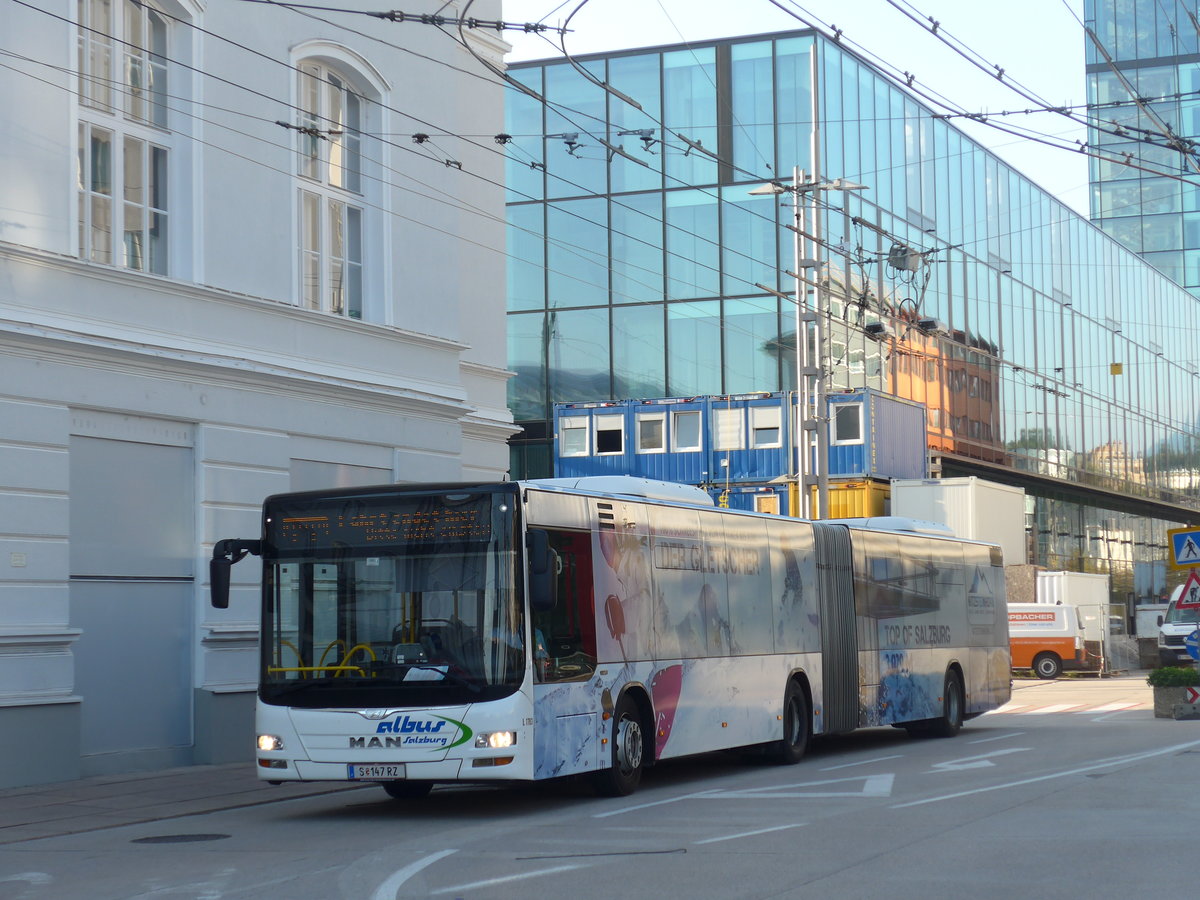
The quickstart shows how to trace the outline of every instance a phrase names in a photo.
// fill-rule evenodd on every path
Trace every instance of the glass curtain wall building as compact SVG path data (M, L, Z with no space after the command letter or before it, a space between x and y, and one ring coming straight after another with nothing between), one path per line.
M509 72L534 94L509 93L508 130L510 404L524 431L513 443L513 477L551 475L551 403L793 390L796 385L797 261L809 304L822 292L826 389L874 388L927 404L927 443L944 475L976 475L1025 487L1031 562L1055 569L1111 573L1116 598L1151 598L1165 590L1165 529L1200 516L1195 345L1200 309L1197 299L961 133L850 51L809 31L513 65ZM789 192L797 168L808 179L846 179L866 187L860 191ZM793 245L796 196L806 210L804 256ZM786 189L777 196L750 193L773 180Z
M1085 0L1085 24L1088 31L1086 60L1089 113L1089 143L1101 158L1090 161L1091 217L1102 229L1191 291L1200 295L1200 21L1195 0Z

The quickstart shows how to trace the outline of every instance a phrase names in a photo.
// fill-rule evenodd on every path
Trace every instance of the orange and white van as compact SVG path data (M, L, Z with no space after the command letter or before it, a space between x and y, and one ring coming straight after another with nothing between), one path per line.
M1057 678L1065 668L1074 668L1082 665L1084 649L1083 625L1074 606L1031 603L1008 603L1008 614L1011 657L1011 666L1015 669L1031 668L1037 676L1047 679Z

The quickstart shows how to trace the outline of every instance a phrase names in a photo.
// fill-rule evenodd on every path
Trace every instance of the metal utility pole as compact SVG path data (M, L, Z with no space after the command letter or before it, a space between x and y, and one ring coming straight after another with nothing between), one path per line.
M809 178L799 167L794 167L791 186L775 182L750 190L751 195L776 195L788 192L792 194L795 271L791 272L796 284L794 296L796 332L797 440L796 482L800 517L808 519L828 518L828 460L829 438L827 422L823 424L826 405L826 379L829 364L825 338L825 323L828 313L828 304L822 284L823 249L820 212L816 208L816 192L821 191L858 191L866 188L862 185L840 179L827 182ZM814 207L812 213L812 235L807 231L809 203ZM807 240L811 240L812 256L805 256ZM811 269L815 276L811 281L802 273ZM813 304L808 303L808 287L813 290ZM812 487L816 487L816 504L812 496Z

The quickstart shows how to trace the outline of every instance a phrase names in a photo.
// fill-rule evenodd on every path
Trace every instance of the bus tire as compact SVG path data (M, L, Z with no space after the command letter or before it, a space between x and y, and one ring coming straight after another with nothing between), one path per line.
M783 728L783 737L779 742L774 755L780 764L789 765L796 764L802 759L806 752L811 729L811 719L804 690L795 679L789 681L785 692L782 716Z
M595 786L598 793L604 796L626 796L633 793L640 783L645 761L645 735L640 707L627 693L619 700L615 710L611 746L610 765L596 773Z
M420 799L426 797L432 789L432 782L426 781L413 781L401 780L382 783L382 787L391 798L399 800L414 799Z
M941 716L933 720L929 733L937 737L952 737L958 733L962 726L964 718L964 693L961 678L956 670L952 669L946 673L943 694L943 710Z
M1048 680L1052 680L1058 678L1062 671L1062 663L1060 658L1052 652L1044 652L1037 655L1033 661L1032 670L1037 677Z

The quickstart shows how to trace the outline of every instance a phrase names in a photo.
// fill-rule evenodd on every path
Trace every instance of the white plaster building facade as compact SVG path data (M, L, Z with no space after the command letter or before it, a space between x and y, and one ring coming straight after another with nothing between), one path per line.
M503 478L512 419L505 404L503 157L490 136L503 131L503 90L466 49L437 27L223 0L5 0L1 5L0 178L0 788L157 767L251 759L258 606L256 565L239 565L230 609L209 608L206 565L215 539L258 535L260 501L270 493L347 484ZM496 32L467 32L474 52L500 65L505 47ZM499 19L500 0L477 0L471 15Z

